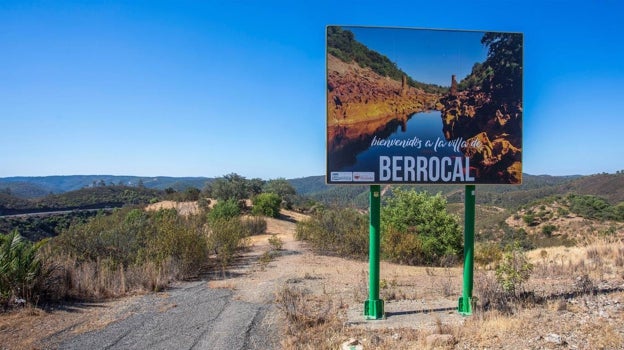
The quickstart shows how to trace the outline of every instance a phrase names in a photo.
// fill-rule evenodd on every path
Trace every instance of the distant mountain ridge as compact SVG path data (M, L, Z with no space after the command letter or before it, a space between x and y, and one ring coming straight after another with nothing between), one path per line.
M42 197L51 194L57 194L95 186L103 182L107 186L112 184L116 185L133 186L138 186L141 182L146 188L162 190L170 187L178 191L182 191L190 187L202 189L207 182L211 182L214 178L202 177L179 177L159 176L153 177L131 176L103 175L57 175L55 176L47 176L33 177L21 176L0 178L0 191L9 189L10 194L22 198L33 198Z
M523 174L523 185L485 185L477 186L477 203L507 207L516 207L547 196L572 193L599 196L614 205L624 200L624 171L613 174L606 173L584 176L579 175L563 176L537 175ZM17 177L0 178L0 197L7 196L7 187L15 202L18 198L34 198L46 196L51 193L58 194L96 186L102 181L107 185L121 183L127 186L137 186L141 181L145 188L161 190L171 187L180 192L190 187L203 189L206 183L212 182L215 178L199 177L169 177L165 176L151 177L100 175L72 175L68 176ZM329 205L367 207L369 185L326 185L324 175L293 178L288 180L299 194ZM412 185L416 190L442 194L451 203L463 201L463 185Z
M523 185L483 185L477 186L477 203L512 208L520 206L541 198L554 195L563 195L571 193L597 196L603 198L613 205L624 201L624 172L613 174L606 173L584 176L580 175L564 176L536 175L523 174ZM367 207L369 187L365 185L326 185L324 176L312 176L289 180L298 193L327 204L343 206ZM438 193L447 198L448 203L463 202L464 185L405 185L420 191L426 191L433 194Z

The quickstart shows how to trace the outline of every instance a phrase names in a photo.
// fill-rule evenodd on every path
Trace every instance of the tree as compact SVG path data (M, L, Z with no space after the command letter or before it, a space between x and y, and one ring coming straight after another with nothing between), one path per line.
M408 260L414 263L439 264L446 256L460 256L462 252L462 233L456 218L446 211L446 200L439 194L432 196L425 192L417 192L413 190L404 190L400 188L393 191L393 197L387 199L382 209L382 238L385 242L389 239L393 239L395 243L402 240L396 234L414 237L404 237L414 252L421 255ZM387 235L383 232L392 232L394 235Z
M248 180L248 195L249 197L253 197L263 192L262 190L264 185L265 185L265 181L259 178L254 178L250 180Z
M294 201L296 195L296 191L294 187L287 180L283 178L277 178L266 182L263 188L264 192L273 193L277 194L285 204L286 208L291 208Z
M231 173L220 178L218 178L208 185L208 192L211 197L221 200L233 199L238 200L244 199L249 197L249 181L244 177L235 173Z
M194 187L190 187L185 190L184 200L189 201L196 201L199 199L201 191L198 189Z
M505 102L513 102L519 100L522 95L522 71L523 67L522 46L522 35L515 33L499 33L489 32L484 34L481 43L488 46L488 55L484 65L486 69L491 67L491 74L488 74L490 79L484 82L484 89L491 92L495 100L499 100Z

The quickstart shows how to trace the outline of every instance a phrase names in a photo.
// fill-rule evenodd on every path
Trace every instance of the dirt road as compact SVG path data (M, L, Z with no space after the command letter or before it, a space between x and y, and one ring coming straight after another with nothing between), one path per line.
M60 344L59 349L271 349L276 347L270 336L270 322L266 322L267 305L244 302L233 299L233 292L227 289L210 289L205 281L178 284L164 293L146 295L124 309L119 315L120 319L103 329L85 333Z

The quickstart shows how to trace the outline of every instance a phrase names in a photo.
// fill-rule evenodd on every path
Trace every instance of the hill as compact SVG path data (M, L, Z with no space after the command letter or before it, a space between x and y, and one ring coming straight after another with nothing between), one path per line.
M578 194L598 196L607 200L610 204L614 205L620 202L624 201L624 172L620 172L615 174L602 173L578 178L566 184L563 188L569 192Z
M23 199L7 194L0 194L0 215L5 215L40 212L62 210L87 209L113 207L120 207L126 205L146 204L155 198L160 198L163 194L161 191L153 189L123 186L100 186L102 187L85 188L60 194L52 195L36 199Z
M147 188L162 190L170 187L178 191L183 191L190 187L202 189L206 183L214 179L203 177L168 177L164 176L152 177L128 176L102 175L69 175L67 176L20 177L12 177L0 178L0 192L8 192L13 195L22 198L36 198L45 196L51 193L57 194L80 189L87 187L94 187L104 185L108 186L112 185L137 186L141 183Z
M70 176L22 177L0 178L0 208L24 209L32 206L36 202L38 207L55 208L91 205L101 199L106 203L127 203L124 199L120 200L115 189L123 188L128 191L133 192L141 181L146 189L163 190L170 187L179 192L191 187L201 188L215 179L200 177L150 177L98 175L74 175ZM523 184L518 186L502 185L485 185L477 187L477 203L510 208L516 208L541 198L553 195L564 195L568 193L599 196L614 205L624 201L624 173L609 174L604 173L587 176L556 176L523 174ZM288 180L299 194L323 203L364 208L368 207L368 185L326 185L324 176L310 176ZM459 203L463 201L464 186L460 185L417 185L412 187L420 191L426 190L431 193L441 193L451 203ZM51 191L56 194L31 203L23 198L42 197L38 194L49 195ZM149 193L138 191L144 194L148 199L159 196L154 192ZM64 192L85 190L63 196L58 196ZM109 185L121 183L129 186ZM89 195L95 197L88 200Z
M128 205L137 205L146 204L155 200L160 199L164 196L164 192L159 190L124 186L101 186L103 187L85 188L60 194L52 195L36 199L23 199L4 193L0 193L0 234L10 232L16 229L26 238L33 241L37 241L44 238L58 235L62 230L67 228L73 222L84 222L91 217L98 215L101 210L84 210L88 209L101 209L116 208Z
M363 44L356 40L354 34L349 30L336 26L329 26L327 29L327 40L328 54L337 58L346 63L354 62L363 68L369 68L381 77L388 77L399 82L405 77L408 85L415 88L421 89L427 92L438 94L447 92L448 88L443 87L433 84L429 84L421 82L415 80L402 70L386 56L368 48Z
M518 186L502 185L489 185L477 186L477 204L492 205L512 209L522 206L544 197L555 195L576 194L593 195L603 198L614 205L624 200L624 174L599 174L587 176L563 176L535 175L523 174L523 184ZM365 208L368 206L368 195L369 187L360 185L326 185L324 176L313 176L289 180L299 194L327 204ZM464 185L415 185L410 187L420 191L427 191L431 193L440 193L447 198L448 203L459 203L463 201Z

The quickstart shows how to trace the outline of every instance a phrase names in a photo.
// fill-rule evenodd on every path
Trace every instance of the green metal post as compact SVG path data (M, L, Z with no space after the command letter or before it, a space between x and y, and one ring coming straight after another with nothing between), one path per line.
M464 243L464 257L463 280L463 286L462 297L459 298L458 307L458 312L463 315L472 315L473 274L474 242L475 210L475 185L466 185L465 192Z
M368 319L380 319L384 317L384 301L379 299L380 243L380 185L370 185L370 199L369 252L369 298L364 305L364 316Z

